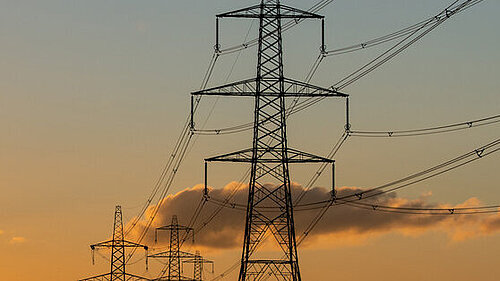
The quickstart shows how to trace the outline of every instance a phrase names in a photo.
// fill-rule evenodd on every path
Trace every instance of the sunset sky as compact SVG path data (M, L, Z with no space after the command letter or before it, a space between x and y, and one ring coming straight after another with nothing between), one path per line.
M74 280L109 272L109 263L96 254L96 265L92 267L89 245L110 238L115 204L123 206L124 218L127 222L139 213L171 153L189 112L189 93L198 90L213 53L215 14L255 4L258 0L110 1L84 0L0 0L0 280L49 280L53 281ZM351 122L354 130L398 130L429 127L473 120L500 114L500 53L500 1L486 0L447 21L387 64L342 91L351 95ZM332 208L298 251L303 280L441 281L498 280L500 273L500 215L450 216L425 216L386 214L346 207ZM475 149L499 137L500 128L497 124L437 135L400 138L349 138L336 157L338 193L347 193L380 185L425 169ZM453 0L336 0L318 13L326 16L326 43L328 49L341 48L387 34L433 16ZM450 172L377 199L376 204L412 204L420 206L500 205L500 157L497 153ZM172 215L177 213L181 224L186 224L200 198L204 158L251 146L251 133L247 131L236 135L199 136L187 155L154 223L156 227L169 222ZM343 101L332 98L291 117L288 124L289 145L325 157L342 133L345 113ZM240 258L243 212L225 209L185 250L201 249L204 256L215 261L215 274L207 273L206 281L222 272ZM318 55L320 43L320 23L312 21L297 26L284 34L285 75L302 81ZM252 99L208 98L202 100L196 122L210 128L220 128L252 121ZM388 48L390 44L325 59L310 83L328 87ZM213 86L255 76L256 48L220 57L209 85ZM213 198L223 198L249 166L215 164L209 167ZM257 24L249 20L222 20L221 43L225 46L242 43L247 33L253 39L257 34ZM152 260L149 272L145 272L143 254L139 251L129 267L131 273L155 278L161 264ZM292 167L293 190L300 191L318 167ZM310 198L325 198L330 179L328 174L319 179ZM298 235L314 213L297 213L296 222ZM306 10L318 1L290 0L282 3ZM245 202L246 186L241 186L236 197L237 202ZM150 235L145 241L156 249L166 244L154 245ZM213 210L214 205L207 205L204 215ZM224 280L236 280L233 272Z

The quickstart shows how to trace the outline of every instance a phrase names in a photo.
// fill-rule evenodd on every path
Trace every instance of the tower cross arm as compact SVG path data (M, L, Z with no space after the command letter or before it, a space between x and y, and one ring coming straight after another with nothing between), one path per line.
M273 82L283 82L283 92L278 92L273 89L262 89L258 94L261 96L273 96L296 97L348 97L348 95L331 88L325 88L307 83L287 78L255 78L253 79L248 79L224 85L193 92L191 94L194 96L199 96L203 95L210 96L228 96L251 97L255 97L257 94L257 82L266 82L269 84L273 84Z
M164 226L156 228L156 230L174 230L185 231L190 232L188 231L193 231L193 228L185 226L179 225L168 225Z
M210 264L214 264L214 261L210 260L200 257L194 257L191 259L187 259L182 262L185 263L195 263L199 262L200 263Z
M274 149L257 149L257 155L261 155L258 160L264 163L279 163L283 161L290 163L333 163L336 161L324 157L318 156L295 149L291 148L287 148L286 150L288 157L285 159L280 159L273 156L280 153L280 150ZM250 163L254 161L253 157L253 150L250 148L226 154L205 159L206 162L231 162Z
M324 16L313 13L288 6L280 4L272 3L267 3L263 4L257 5L233 11L220 14L217 15L217 18L277 18L300 19L304 19L308 18L315 19L323 19ZM279 10L279 12L271 14L269 13L262 13L262 9L267 10Z
M129 241L123 240L124 241L118 240L108 240L110 241L106 241L90 245L91 249L102 248L110 248L118 246L121 246L129 248L143 248L148 251L148 246Z
M107 274L103 274L87 278L78 280L79 281L106 281L115 280L113 279L112 278L112 274L110 273L105 273ZM146 281L150 281L150 279L143 277L131 274L125 273L124 276L126 281L142 281L142 280Z
M157 254L148 255L148 258L175 258L179 257L181 259L187 259L194 258L197 256L194 254L182 251L177 252L167 251L163 251L165 252L155 253Z

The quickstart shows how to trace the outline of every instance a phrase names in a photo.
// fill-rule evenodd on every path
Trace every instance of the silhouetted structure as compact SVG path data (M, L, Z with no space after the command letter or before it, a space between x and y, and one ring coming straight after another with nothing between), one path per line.
M147 252L148 248L147 246L124 240L124 236L122 214L121 206L116 206L115 211L114 219L113 236L112 240L106 241L91 245L92 253L92 259L94 262L94 251L99 248L106 248L111 249L111 271L108 273L80 280L81 281L127 281L150 280L146 278L126 273L126 265L125 248L144 248L147 257ZM146 265L147 263L147 258L146 259Z
M203 279L203 274L204 264L211 264L212 268L212 274L214 271L214 262L210 260L205 259L201 256L199 251L196 251L195 255L191 258L190 258L183 260L183 263L192 263L193 265L193 281L202 281Z
M194 230L190 227L179 225L178 220L176 215L174 215L170 225L160 227L155 229L155 241L158 241L158 231L169 231L170 233L169 250L148 256L151 258L156 258L167 259L168 261L167 265L160 275L161 277L154 280L183 281L198 281L202 280L203 263L211 263L213 269L213 262L205 259L197 252L194 254L186 252L180 250L182 243L180 237L180 232L185 232L186 239L190 234L194 243ZM193 263L194 267L194 277L192 278L182 276L182 263Z
M317 156L287 147L286 114L285 97L348 97L334 90L319 87L284 77L283 68L282 35L282 19L319 19L324 20L322 16L280 4L280 0L262 0L260 4L251 7L217 15L217 29L221 18L250 18L259 20L258 54L257 73L256 78L241 81L192 93L193 97L201 95L251 97L255 98L253 144L251 148L211 158L205 159L206 162L236 162L251 163L251 170L244 239L239 277L239 281L252 280L263 280L271 277L275 280L301 280L297 254L289 169L289 163L309 163L320 162L333 164L334 160ZM277 257L271 257L267 254L258 253L258 246L270 231L283 252ZM219 35L217 30L216 49L219 50ZM320 50L325 51L324 43ZM194 131L194 121L191 125ZM268 184L274 181L278 184Z

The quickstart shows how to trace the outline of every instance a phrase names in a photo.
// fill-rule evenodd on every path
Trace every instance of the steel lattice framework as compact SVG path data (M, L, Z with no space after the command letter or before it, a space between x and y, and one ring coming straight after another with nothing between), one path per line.
M125 266L126 266L125 249L128 248L144 248L147 254L148 246L143 245L124 240L123 222L121 206L116 206L115 210L114 219L113 236L112 240L106 241L91 245L92 252L99 248L106 248L111 249L111 269L110 273L100 275L80 280L81 281L129 281L148 280L150 279L126 273Z
M183 263L192 263L193 265L193 281L202 281L203 279L203 273L204 265L207 264L211 264L212 270L212 274L214 271L214 262L210 260L206 259L202 257L199 251L196 251L194 255L190 258L183 259Z
M217 15L216 50L219 46L219 18L253 18L259 20L258 60L256 78L241 81L192 93L192 97L203 95L226 96L247 96L255 98L253 140L252 148L205 159L206 163L211 162L244 162L251 163L251 171L243 247L239 280L262 280L272 277L276 280L301 280L297 253L289 168L289 163L305 163L324 162L333 164L334 160L317 156L294 149L288 148L287 139L285 97L347 97L347 95L334 90L311 85L284 77L282 42L282 19L319 19L323 20L323 16L282 5L279 0L262 0L260 4L251 7ZM272 234L280 248L282 256L275 258L270 258L257 251L257 247L268 233ZM193 116L191 126L194 130ZM325 48L322 43L322 52Z
M181 244L180 233L183 232L191 236L194 243L194 232L193 228L185 226L179 224L177 216L175 214L172 218L170 225L163 226L155 229L155 241L157 241L158 231L169 231L170 233L169 250L148 256L149 258L162 259L167 259L168 261L167 266L163 272L161 277L154 280L183 281L201 281L203 265L205 263L211 263L213 269L213 261L207 260L202 257L198 251L196 254L181 251ZM183 263L191 263L194 265L193 278L186 277L182 275L182 269L181 267Z

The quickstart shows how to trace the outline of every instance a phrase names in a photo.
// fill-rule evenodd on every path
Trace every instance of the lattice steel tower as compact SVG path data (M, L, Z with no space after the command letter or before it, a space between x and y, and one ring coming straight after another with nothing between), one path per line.
M180 250L182 243L185 239L180 239L180 234L182 233L186 234L185 238L188 238L190 234L193 242L194 242L194 232L193 228L185 226L179 224L177 216L173 214L172 220L170 225L160 227L155 229L155 241L157 241L158 231L169 231L170 233L169 250L148 256L151 258L162 259L168 259L167 265L161 272L161 277L154 280L183 281L201 281L203 265L205 263L211 263L213 268L213 262L205 259L197 252L194 254ZM193 278L189 278L182 275L182 263L192 263L194 266L193 274L194 274Z
M150 280L146 278L126 273L125 267L126 265L125 248L144 248L146 252L146 258L148 248L147 246L124 240L124 236L122 214L121 206L116 206L115 211L114 219L113 236L112 240L106 241L91 245L92 252L99 248L106 248L111 249L111 271L108 273L80 280L81 281L127 281ZM94 261L94 253L92 253L92 258ZM147 257L146 262L147 264Z
M262 0L260 4L251 7L217 15L217 27L216 48L219 49L219 18L251 18L259 20L257 74L256 78L241 81L192 93L192 97L201 95L242 96L253 97L255 101L254 113L253 142L252 148L206 159L205 162L244 162L251 163L251 171L244 238L239 280L261 280L271 277L275 280L301 280L297 253L289 168L289 163L327 162L333 164L333 160L320 157L288 147L287 140L286 119L287 115L285 97L348 97L334 90L315 86L284 77L282 43L282 20L321 19L323 24L323 16L300 10L280 4L280 0ZM279 257L271 257L258 251L258 246L269 232L274 237L281 250ZM191 123L194 131L194 122ZM322 43L321 50L325 48Z
M181 260L183 252L180 251L180 231L186 232L187 234L191 233L194 241L194 232L192 228L180 225L179 226L178 220L175 214L172 218L170 225L163 226L155 229L155 242L157 241L158 231L170 231L169 250L167 251L156 254L148 256L154 258L163 258L168 260L167 266L162 274L160 280L164 280L179 281L184 279L181 275ZM166 277L162 275L167 274Z
M196 251L194 255L190 258L185 259L184 258L183 263L192 263L193 265L193 281L202 281L203 279L203 273L204 265L207 264L211 264L212 270L212 274L214 271L214 262L210 260L206 259L202 257L199 251Z

